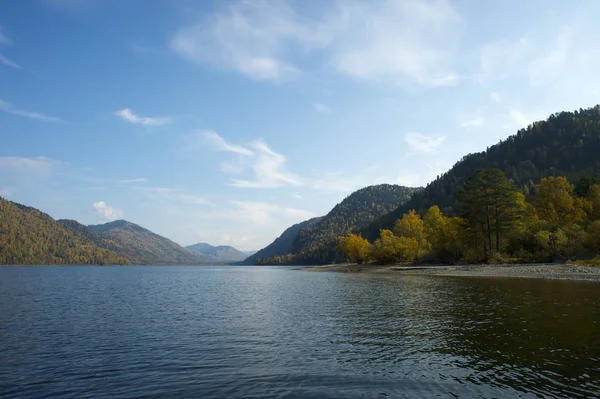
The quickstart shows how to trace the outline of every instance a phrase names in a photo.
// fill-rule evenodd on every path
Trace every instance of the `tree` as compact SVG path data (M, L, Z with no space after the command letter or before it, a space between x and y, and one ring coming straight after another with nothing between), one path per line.
M540 183L535 187L535 193L532 199L532 202L540 219L546 221L554 229L570 225L578 221L582 220L585 214L581 206L581 203L577 203L572 195L574 188L564 176L557 177L549 177L542 179Z
M367 252L371 244L365 239L358 235L354 234L349 234L346 236L340 238L339 247L345 256L353 263L362 264L366 258Z
M429 248L429 244L425 230L425 225L419 214L418 214L413 210L411 210L395 223L394 230L394 234L398 237L412 238L416 240L417 244L416 259L420 258Z
M522 210L522 196L504 174L501 170L495 169L477 171L472 177L467 180L460 191L458 196L460 203L461 215L465 220L472 239L476 248L482 248L484 256L487 260L493 248L499 252L502 247L502 241L506 233L514 228Z
M595 184L590 186L587 194L587 200L589 201L591 209L589 216L590 220L595 220L600 218L600 184Z
M457 217L445 217L436 204L428 209L423 219L425 229L425 233L429 242L430 255L433 259L447 261L458 260L462 255L462 245L461 234L464 224L464 220Z
M389 230L385 229L380 231L380 236L373 245L370 250L370 255L377 263L386 264L402 261L413 262L418 256L419 245L416 239L411 237L399 237Z

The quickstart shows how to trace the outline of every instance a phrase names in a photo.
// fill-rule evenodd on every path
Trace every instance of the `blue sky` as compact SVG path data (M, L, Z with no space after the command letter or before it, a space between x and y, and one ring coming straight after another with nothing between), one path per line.
M600 1L510 0L495 2L468 0L329 1L313 0L280 1L56 0L5 1L0 2L0 196L36 207L56 218L71 218L90 225L124 217L186 246L201 241L249 250L263 248L291 224L325 213L354 190L371 184L392 183L413 186L425 185L469 152L480 151L550 113L594 106L600 97L600 48L597 44Z

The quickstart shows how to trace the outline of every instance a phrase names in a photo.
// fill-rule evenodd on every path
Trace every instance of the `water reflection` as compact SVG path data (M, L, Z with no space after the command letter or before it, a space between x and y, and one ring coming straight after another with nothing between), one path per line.
M302 272L279 268L168 268L44 268L0 269L0 396L78 398L88 396L148 397L157 396L202 397L371 397L381 395L398 397L595 397L600 391L600 307L597 284L558 281L449 278Z

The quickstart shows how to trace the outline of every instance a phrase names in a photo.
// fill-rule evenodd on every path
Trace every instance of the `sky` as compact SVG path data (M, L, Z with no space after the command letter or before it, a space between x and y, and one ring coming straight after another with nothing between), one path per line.
M293 1L93 0L0 0L0 196L38 208L56 218L70 218L85 224L96 224L124 218L184 245L205 242L255 251L267 245L290 225L325 213L353 191L375 183L425 186L468 153L483 150L531 123L556 112L594 106L600 97L599 1L507 0L497 2L474 0L297 0Z

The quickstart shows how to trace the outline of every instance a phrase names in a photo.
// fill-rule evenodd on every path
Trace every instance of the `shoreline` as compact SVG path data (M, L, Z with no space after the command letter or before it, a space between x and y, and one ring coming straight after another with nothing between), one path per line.
M581 281L591 281L600 282L600 268L582 265L560 264L511 264L489 265L485 264L479 265L441 265L437 266L431 265L426 266L398 264L393 265L349 264L336 264L320 266L310 266L300 269L305 271L320 272L361 273L385 273L412 276L472 277L513 278L528 278Z

